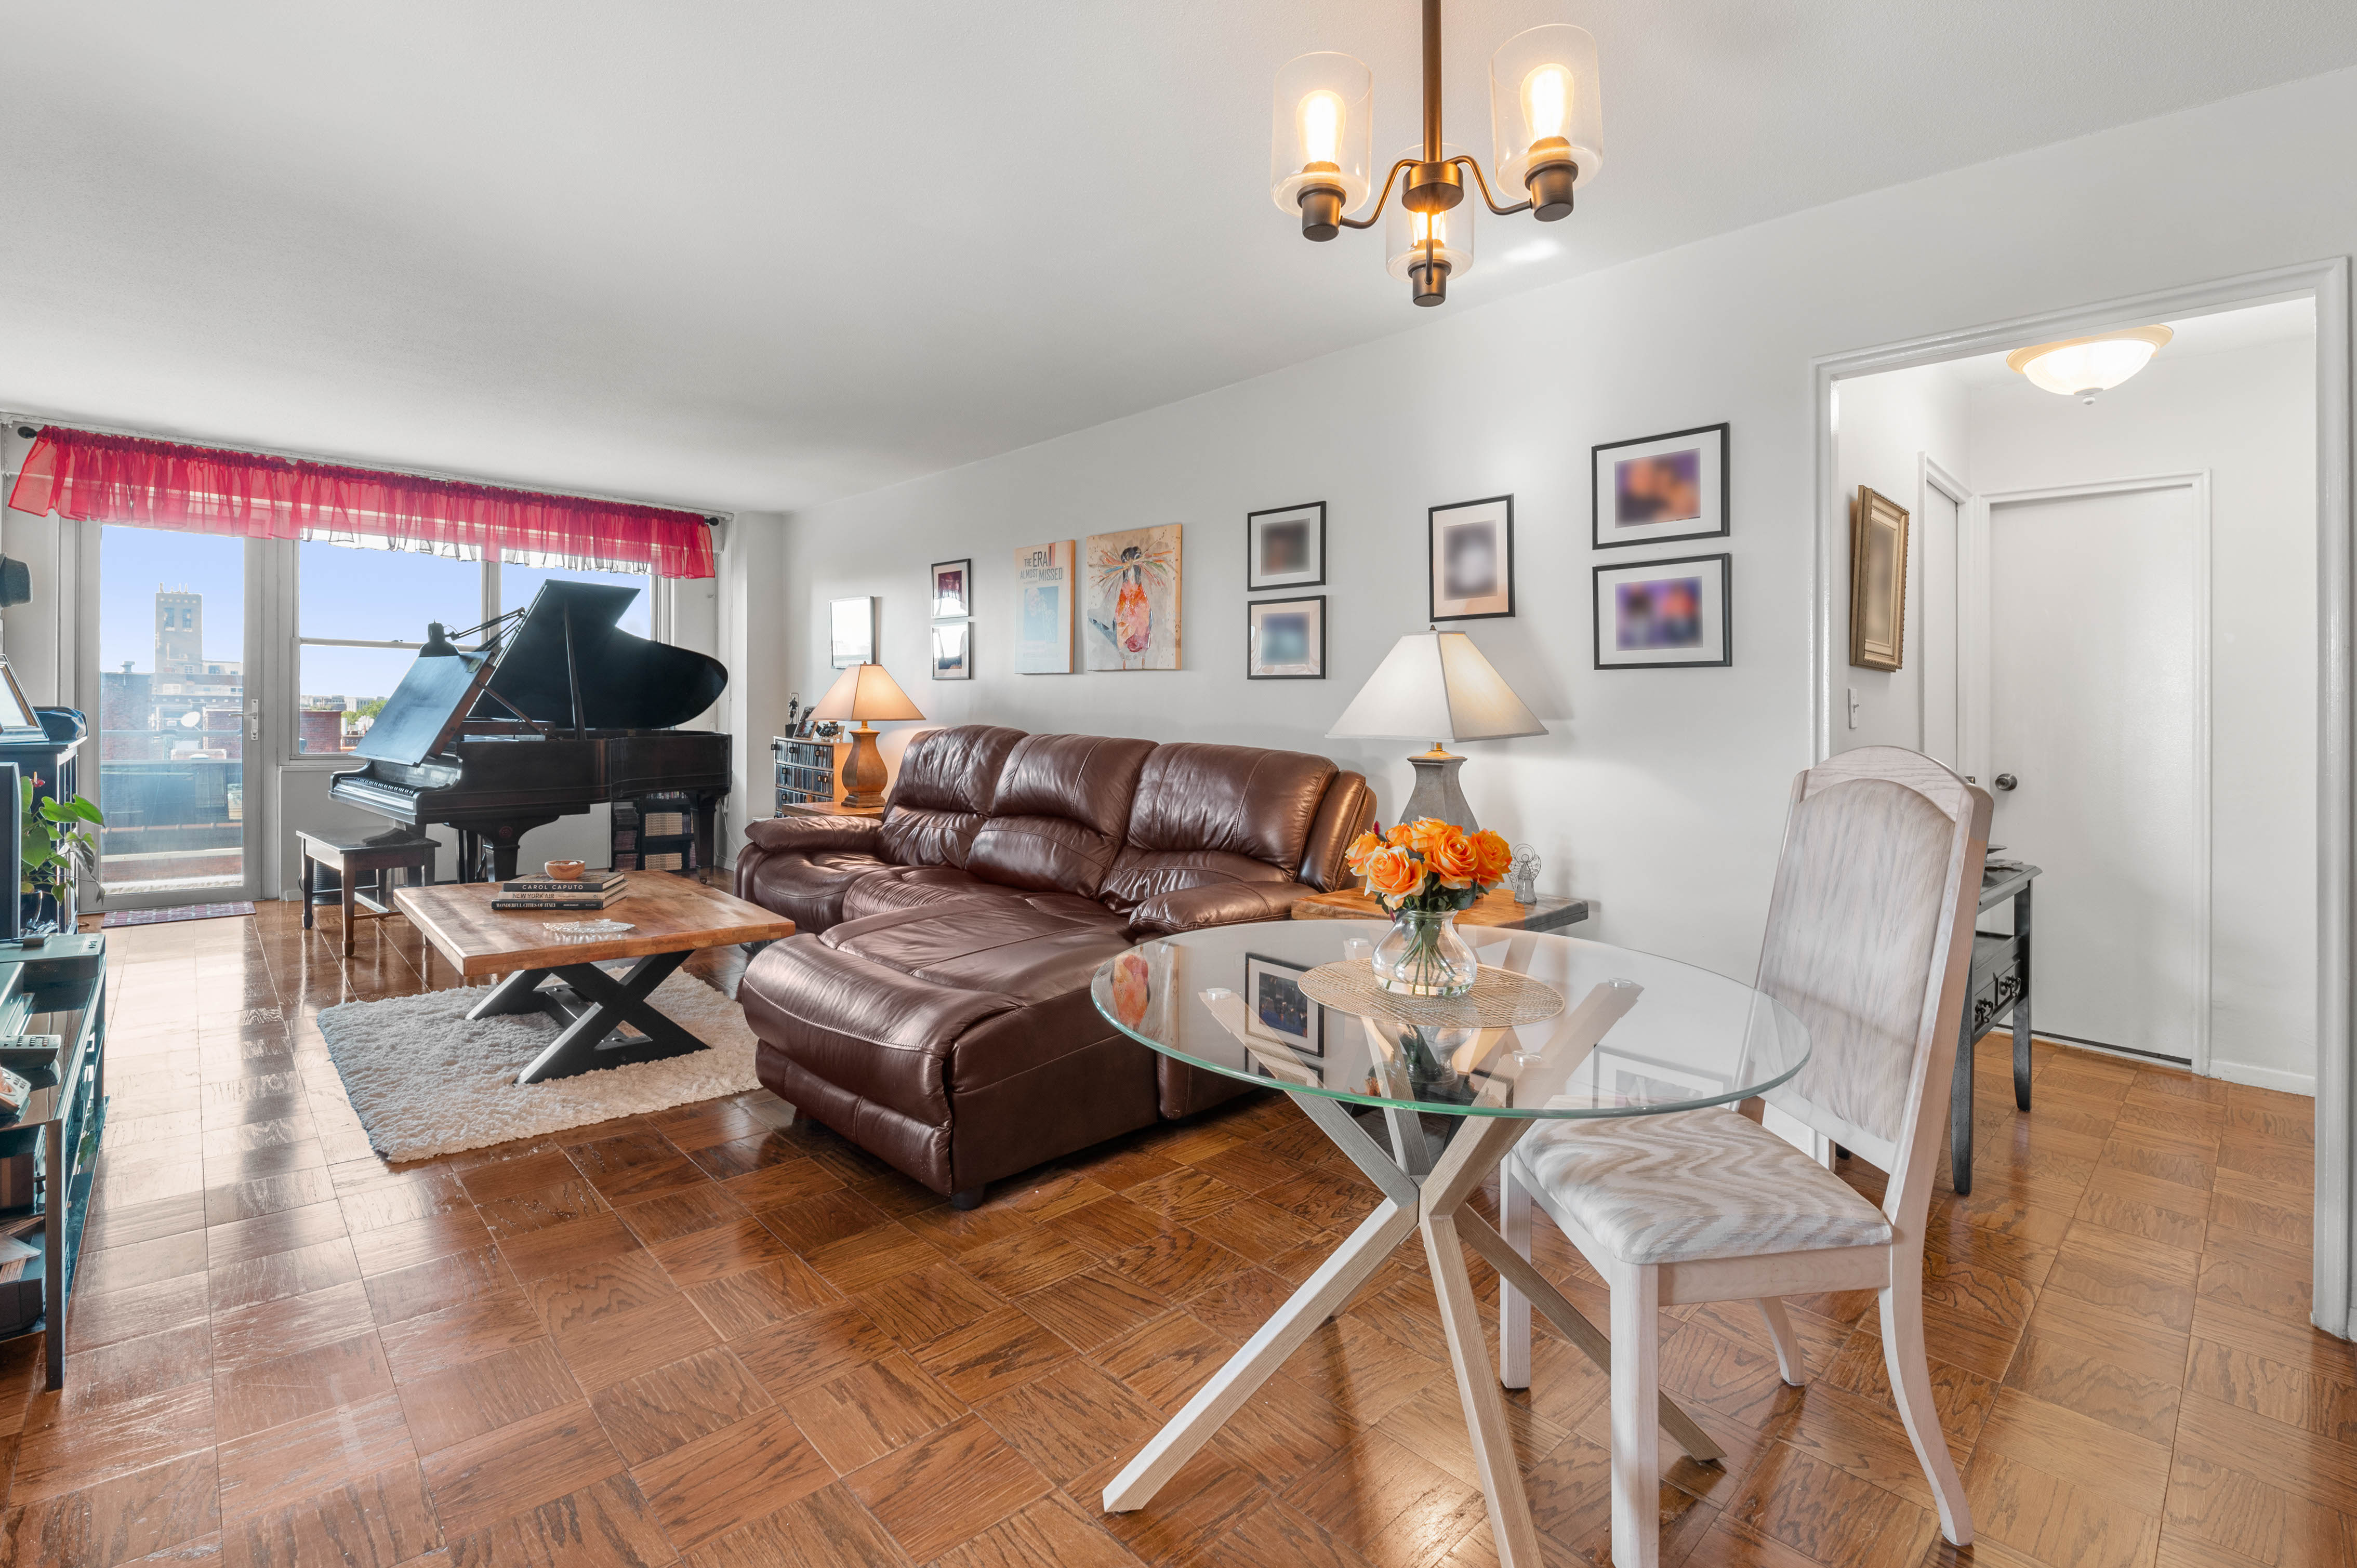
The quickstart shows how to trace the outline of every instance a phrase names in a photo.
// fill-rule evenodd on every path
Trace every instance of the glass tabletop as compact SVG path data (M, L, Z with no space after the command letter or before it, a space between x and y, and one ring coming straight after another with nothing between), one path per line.
M1445 1114L1551 1118L1628 1116L1724 1104L1758 1095L1788 1080L1809 1058L1807 1028L1783 1005L1742 983L1675 961L1582 940L1500 928L1459 928L1482 965L1535 978L1564 996L1564 1010L1543 1021L1497 1028L1419 1026L1326 1007L1303 993L1302 976L1326 962L1361 961L1389 928L1383 922L1314 919L1220 926L1148 941L1110 959L1095 972L1091 987L1097 1010L1124 1033L1166 1056L1230 1077L1361 1104Z

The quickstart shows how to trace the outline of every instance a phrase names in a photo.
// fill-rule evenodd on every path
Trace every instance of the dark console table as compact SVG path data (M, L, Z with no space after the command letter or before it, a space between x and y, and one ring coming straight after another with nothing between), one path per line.
M6 1284L16 1293L37 1293L41 1314L3 1338L46 1331L47 1387L57 1391L64 1381L66 1310L84 1231L104 1118L105 942L102 933L53 936L35 946L0 941L0 1062L28 1080L33 1091L21 1111L0 1121L0 1159L30 1158L33 1189L26 1199L0 1208L0 1228L39 1250Z
M1958 1195L1970 1193L1972 1179L1975 1047L1978 1038L2009 1016L2012 1031L2015 1101L2021 1112L2031 1108L2031 888L2040 866L2017 864L1987 867L1977 908L1983 913L2010 899L2012 906L2012 933L1975 932L1971 972L1953 1075L1951 1109L1952 1184Z

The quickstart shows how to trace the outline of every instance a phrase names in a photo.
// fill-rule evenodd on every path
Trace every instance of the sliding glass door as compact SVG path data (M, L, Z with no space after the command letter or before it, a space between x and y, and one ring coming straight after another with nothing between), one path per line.
M259 886L254 785L259 734L247 612L248 542L241 539L103 524L99 547L99 702L78 768L85 794L91 784L106 822L99 836L102 906L112 908L214 902L255 897Z

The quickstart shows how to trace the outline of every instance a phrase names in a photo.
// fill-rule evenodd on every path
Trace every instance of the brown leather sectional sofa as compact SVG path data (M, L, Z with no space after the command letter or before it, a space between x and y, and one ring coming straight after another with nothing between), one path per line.
M1316 756L1243 747L1023 732L974 725L921 735L907 750L884 819L790 817L753 822L736 866L738 895L794 919L799 934L758 954L739 985L763 1083L819 1122L964 1207L979 1201L985 1184L1163 1118L1187 1115L1240 1093L1243 1086L1164 1059L1116 1032L1094 1012L1088 987L1096 966L1138 940L1189 929L1285 916L1298 897L1347 885L1343 850L1374 818L1366 779Z

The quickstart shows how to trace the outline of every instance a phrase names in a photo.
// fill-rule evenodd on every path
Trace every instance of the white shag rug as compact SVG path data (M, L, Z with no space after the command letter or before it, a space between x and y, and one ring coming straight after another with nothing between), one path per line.
M390 1160L405 1161L454 1153L748 1091L759 1086L754 1069L756 1043L737 1004L700 979L680 971L666 978L649 998L652 1006L708 1044L705 1050L522 1086L513 1076L552 1041L560 1026L544 1013L468 1021L464 1014L484 998L485 989L470 988L335 1006L318 1015L319 1026L350 1100L378 1154Z

